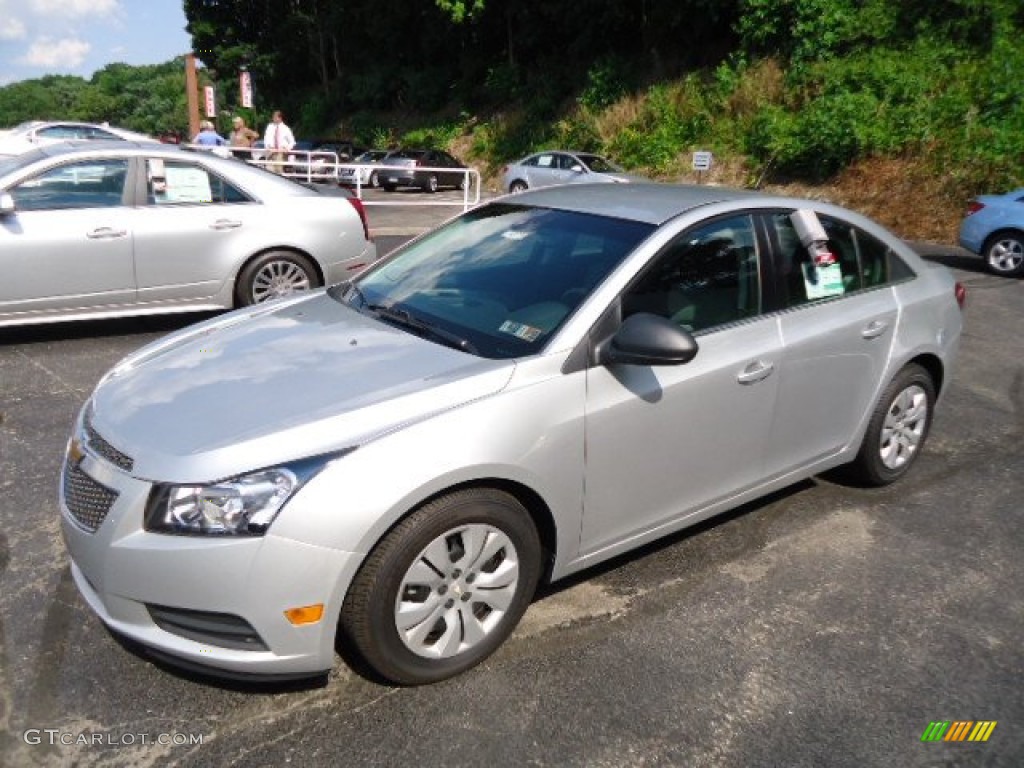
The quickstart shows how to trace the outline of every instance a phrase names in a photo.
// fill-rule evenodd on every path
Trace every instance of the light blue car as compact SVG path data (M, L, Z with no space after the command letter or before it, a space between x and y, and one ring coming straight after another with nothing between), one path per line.
M968 207L967 215L961 225L959 240L961 246L983 257L987 268L992 272L1001 276L1016 277L1024 275L1024 187L1002 195L982 195L974 199Z

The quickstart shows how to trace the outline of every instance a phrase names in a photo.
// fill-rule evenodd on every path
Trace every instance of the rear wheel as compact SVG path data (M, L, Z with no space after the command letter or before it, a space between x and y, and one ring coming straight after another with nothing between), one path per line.
M439 181L436 174L430 174L427 178L423 186L424 191L431 193L436 193L439 188Z
M880 486L891 483L906 474L920 453L930 429L935 399L935 389L930 374L919 365L911 364L902 369L893 379L881 396L870 421L857 458L847 467L849 475L865 485Z
M370 553L354 580L345 599L339 627L343 637L378 674L393 682L409 685L431 683L459 674L485 659L508 637L525 611L533 595L540 574L541 550L538 534L525 508L512 495L493 489L466 489L433 500L397 525Z
M376 188L380 187L380 183L378 173L374 170L370 175L368 182L368 186L372 188Z
M1015 277L1024 274L1024 235L1020 232L1009 230L994 233L986 242L983 253L987 268L992 272L1002 276Z
M519 193L527 190L527 184L520 180L516 180L510 184L509 189L510 193Z
M318 287L320 282L317 272L308 258L298 254L284 251L271 251L251 260L243 269L239 275L236 291L238 304L242 306L255 304L301 291Z

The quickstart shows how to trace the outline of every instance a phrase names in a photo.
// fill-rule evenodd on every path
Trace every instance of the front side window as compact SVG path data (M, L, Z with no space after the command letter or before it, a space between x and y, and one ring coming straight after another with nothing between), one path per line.
M407 328L418 323L424 336L436 341L443 336L465 340L462 348L490 358L511 358L535 353L620 262L653 230L653 225L593 215L496 202L473 211L422 238L359 278L354 288L335 295L357 309L397 324L405 316Z
M758 255L751 216L743 215L718 220L686 232L666 247L639 279L622 297L623 317L645 311L670 319L692 333L756 316L761 312L761 296Z
M250 199L239 189L201 166L192 163L151 158L147 162L148 203L154 205L237 203L246 202Z
M121 205L128 171L128 162L125 158L104 160L91 160L63 165L46 171L22 182L10 190L17 209L23 211L114 207Z

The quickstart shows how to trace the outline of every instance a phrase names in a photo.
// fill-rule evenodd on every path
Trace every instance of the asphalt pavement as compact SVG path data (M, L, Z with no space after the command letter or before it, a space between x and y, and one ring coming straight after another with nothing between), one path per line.
M74 590L59 533L56 485L62 452L74 414L101 375L126 353L200 317L136 319L0 331L0 765L151 766L700 766L1018 766L1024 763L1024 528L1020 502L1024 480L1024 342L1016 330L1024 313L1024 282L991 277L956 249L918 243L919 250L953 268L970 289L960 359L921 461L900 484L880 490L859 490L818 478L589 571L538 596L511 640L481 666L441 685L412 689L387 687L359 676L340 656L326 681L275 687L219 683L166 669L120 645L102 626ZM422 211L369 209L382 253L420 229ZM922 742L931 721L997 722L987 743Z

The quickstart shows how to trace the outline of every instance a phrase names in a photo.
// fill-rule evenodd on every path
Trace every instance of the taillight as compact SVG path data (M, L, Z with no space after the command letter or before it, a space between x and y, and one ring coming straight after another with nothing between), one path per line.
M368 223L364 205L361 199L354 197L348 197L347 199L356 211L359 216L362 223L365 239L369 241Z
M966 302L967 294L967 288L959 281L955 283L954 292L956 301L961 310L963 310Z
M966 216L969 216L979 211L985 207L984 204L976 200L969 202L966 213Z

